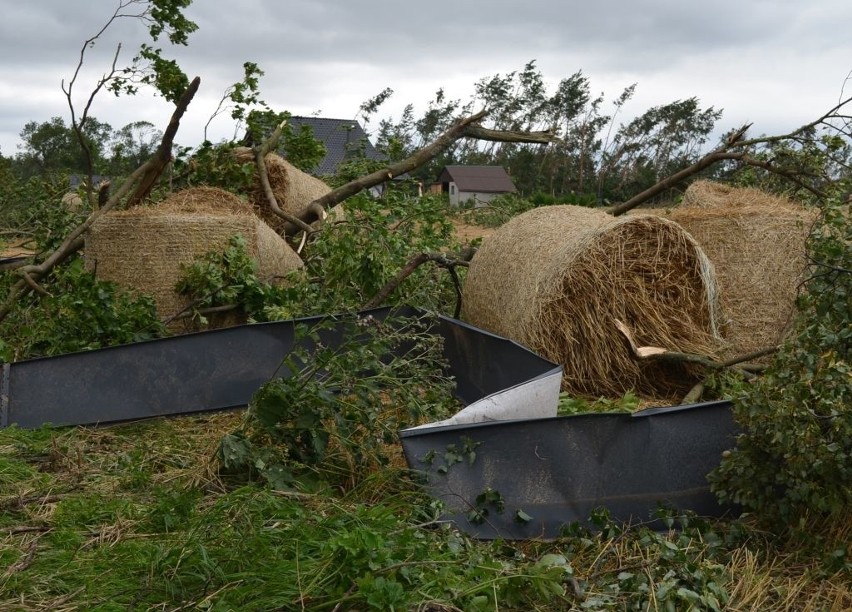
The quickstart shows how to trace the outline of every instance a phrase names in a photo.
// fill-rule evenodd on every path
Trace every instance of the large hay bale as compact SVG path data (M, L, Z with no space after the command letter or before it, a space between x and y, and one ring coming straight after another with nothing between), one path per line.
M688 188L683 199L684 205L671 210L666 216L679 224L696 239L713 263L718 277L722 310L726 318L722 329L728 344L725 355L744 354L778 344L789 329L795 313L795 301L799 284L806 266L806 239L817 213L791 201L753 188L737 188L707 181L698 181Z
M275 153L269 153L265 158L267 173L270 185L277 201L282 210L293 215L298 216L316 199L330 192L331 188L321 180L300 170ZM272 211L265 193L257 177L250 197L257 214L273 228L281 233L286 222ZM254 162L254 154L250 148L240 147L233 152L237 159L243 162Z
M638 344L662 347L675 351L709 354L715 347L715 282L711 264L691 237L674 223L656 216L613 217L601 211L573 206L548 206L531 210L513 219L485 239L471 263L464 286L463 317L474 324L519 342L564 366L563 389L569 392L590 395L619 396L629 390L666 397L686 390L693 381L687 366L636 360L626 340L616 327L616 319L630 327Z
M278 279L304 266L301 259L279 235L251 212L232 214L225 211L188 213L169 211L167 206L162 209L156 206L109 213L97 220L87 233L84 254L87 268L95 271L97 278L114 282L136 293L149 295L154 298L159 316L166 318L182 311L190 303L187 297L175 293L174 288L182 273L182 266L189 264L197 257L211 251L225 250L231 237L239 234L245 239L248 253L257 261L259 277Z

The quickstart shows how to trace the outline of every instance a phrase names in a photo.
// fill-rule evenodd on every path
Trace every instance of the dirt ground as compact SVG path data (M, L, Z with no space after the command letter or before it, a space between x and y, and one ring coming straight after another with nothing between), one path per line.
M476 226L477 225L471 225L459 220L455 220L453 224L455 228L455 233L458 240L463 243L468 243L476 239L488 236L495 232L497 228Z

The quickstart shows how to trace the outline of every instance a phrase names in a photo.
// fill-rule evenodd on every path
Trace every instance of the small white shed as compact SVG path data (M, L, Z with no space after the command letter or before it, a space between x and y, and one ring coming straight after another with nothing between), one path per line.
M435 185L435 190L448 194L450 203L454 205L472 204L476 206L483 206L500 194L513 193L517 191L510 177L504 168L500 166L478 166L456 165L444 167L440 174Z

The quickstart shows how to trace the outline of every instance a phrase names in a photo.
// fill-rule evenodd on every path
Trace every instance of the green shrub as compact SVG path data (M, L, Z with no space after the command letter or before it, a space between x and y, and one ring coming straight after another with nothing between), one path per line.
M799 312L795 335L782 350L765 376L752 385L732 384L728 392L736 394L735 415L746 431L738 439L737 447L711 476L713 487L722 501L736 503L776 526L803 526L806 519L841 517L852 507L852 370L849 363L852 346L852 227L849 223L849 206L835 201L824 207L821 222L812 229L809 246L810 269L804 292L798 300Z
M539 205L532 201L513 194L501 194L492 200L485 206L478 208L472 208L469 212L469 218L476 224L487 227L497 227L505 223L512 218L522 213L537 207Z
M63 174L47 175L22 181L12 176L11 172L0 173L0 228L11 233L18 232L35 240L40 251L50 251L60 245L70 231L83 220L83 213L72 212L61 203L62 197L68 190L68 176Z

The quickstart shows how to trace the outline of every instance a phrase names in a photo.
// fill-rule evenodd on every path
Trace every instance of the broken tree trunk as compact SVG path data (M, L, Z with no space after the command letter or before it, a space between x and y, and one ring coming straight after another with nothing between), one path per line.
M147 168L139 181L139 185L126 204L128 208L142 203L150 194L162 174L172 159L172 145L179 126L179 122L198 89L200 85L200 77L195 77L177 103L175 111L165 132L162 140L156 152L146 163Z

